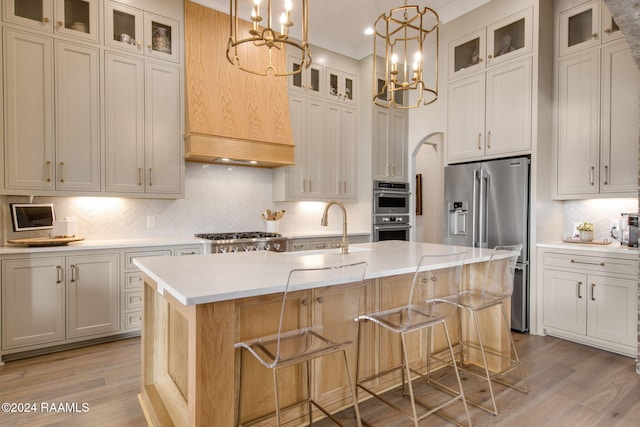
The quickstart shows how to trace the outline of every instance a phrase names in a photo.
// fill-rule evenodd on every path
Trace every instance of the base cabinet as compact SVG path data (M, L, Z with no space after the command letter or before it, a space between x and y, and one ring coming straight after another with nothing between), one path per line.
M7 260L2 261L2 319L3 333L2 350L21 348L28 350L32 346L40 344L62 343L80 337L97 336L119 331L119 297L118 276L119 266L118 253L76 256Z
M549 335L556 336L611 351L635 357L637 353L637 259L620 259L598 256L590 256L574 253L543 252L543 320L545 332Z

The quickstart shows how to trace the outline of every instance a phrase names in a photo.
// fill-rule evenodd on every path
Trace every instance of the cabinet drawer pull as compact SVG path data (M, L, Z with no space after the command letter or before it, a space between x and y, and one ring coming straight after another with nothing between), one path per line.
M580 299L582 299L581 290L582 283L580 280L577 284L577 297Z
M139 178L138 182L138 186L142 186L142 169L140 166L138 169L138 178Z
M487 134L487 148L490 149L491 149L491 131L488 131Z
M46 182L51 182L51 161L46 161Z
M72 265L70 266L71 270L71 277L70 282L76 282L76 265Z
M593 186L594 186L595 166L591 166L590 173L590 185Z
M58 284L62 283L63 278L62 271L62 267L58 265L59 266L56 266L57 279L56 282Z
M481 144L481 136L482 136L480 132L478 135L477 144L478 150L481 150L482 149Z
M579 264L594 265L604 267L606 263L602 262L592 262L582 261L571 259L571 263Z
M64 162L60 162L59 168L59 173L60 177L59 178L61 183L64 183Z
M150 168L148 169L149 179L149 184L147 185L152 186L152 168Z
M591 300L594 301L595 301L595 299L594 290L596 285L597 284L593 283L591 285Z
M604 180L604 185L608 185L609 175L608 165L605 165L604 168L604 175L605 173Z

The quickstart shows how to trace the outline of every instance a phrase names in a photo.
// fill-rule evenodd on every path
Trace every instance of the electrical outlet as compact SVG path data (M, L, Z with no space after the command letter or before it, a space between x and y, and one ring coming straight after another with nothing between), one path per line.
M620 223L619 219L609 219L609 229L614 229L614 228L618 230L620 229Z
M147 216L147 228L155 228L155 216Z

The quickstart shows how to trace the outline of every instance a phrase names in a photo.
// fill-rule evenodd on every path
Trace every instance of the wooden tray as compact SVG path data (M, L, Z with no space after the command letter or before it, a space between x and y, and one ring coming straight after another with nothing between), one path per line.
M7 241L8 243L13 244L18 244L25 245L33 247L50 246L61 246L69 244L69 243L84 240L84 237L64 237L56 238L44 237L35 238L13 239Z
M574 243L592 245L608 245L613 243L614 242L608 240L598 241L585 242L578 239L567 238L562 240L566 243Z

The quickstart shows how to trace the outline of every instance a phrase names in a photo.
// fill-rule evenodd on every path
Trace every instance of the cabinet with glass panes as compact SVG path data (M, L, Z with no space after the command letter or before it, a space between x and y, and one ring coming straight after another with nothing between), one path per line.
M455 79L483 69L532 51L532 7L522 11L459 38L449 43L448 51L449 65L449 79Z
M26 28L77 38L98 43L99 37L98 0L3 0L3 19L7 22L14 23Z
M179 37L180 31L178 21L115 2L107 1L105 9L106 19L105 45L156 58L176 62L180 62L179 49Z
M583 49L596 46L622 37L622 33L619 28L605 3L601 0L580 1L572 0L564 0L559 3L558 55L562 56L576 52Z

